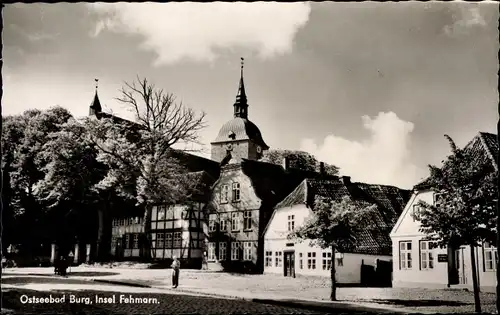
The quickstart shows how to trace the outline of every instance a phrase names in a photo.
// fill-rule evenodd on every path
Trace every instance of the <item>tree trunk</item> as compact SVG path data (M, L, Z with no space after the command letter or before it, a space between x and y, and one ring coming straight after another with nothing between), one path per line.
M145 238L144 247L144 256L143 256L146 261L150 261L151 259L151 215L152 209L151 205L147 204L145 207L143 225L144 223L144 236L145 234L144 240Z
M336 301L336 280L335 276L336 276L335 257L335 245L332 245L332 252L331 271L331 283L332 281L331 290L331 295L330 297L331 301Z
M97 239L95 252L96 256L95 261L100 262L103 260L102 253L104 245L104 232L105 226L104 228L105 223L104 216L104 210L102 206L98 206L97 214L98 218L98 224Z
M482 312L481 311L481 307L480 300L478 283L477 270L475 254L475 249L474 245L470 245L470 251L472 274L473 285L473 289L475 305L475 311L478 313Z

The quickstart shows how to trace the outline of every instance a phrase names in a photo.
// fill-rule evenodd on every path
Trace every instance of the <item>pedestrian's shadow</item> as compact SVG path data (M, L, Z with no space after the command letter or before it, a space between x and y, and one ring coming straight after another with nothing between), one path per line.
M399 305L409 307L421 307L442 306L462 306L471 304L471 303L455 301L439 300L414 300L392 299L370 299L363 302L373 302L381 304Z

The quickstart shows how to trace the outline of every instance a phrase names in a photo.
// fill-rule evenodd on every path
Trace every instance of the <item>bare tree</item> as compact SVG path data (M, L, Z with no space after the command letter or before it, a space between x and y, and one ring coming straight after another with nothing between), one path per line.
M147 80L138 78L136 82L126 84L121 90L121 96L117 99L136 115L135 123L110 115L102 114L100 120L88 119L89 133L94 142L100 150L99 159L109 166L107 177L95 187L100 190L117 189L125 198L136 198L138 205L145 206L144 222L145 226L144 231L147 238L145 244L146 257L151 256L150 237L151 207L156 203L163 203L172 204L184 200L191 184L185 175L186 171L178 159L172 156L173 146L194 143L199 143L198 133L204 126L205 113L199 113L177 101L174 95L156 87Z

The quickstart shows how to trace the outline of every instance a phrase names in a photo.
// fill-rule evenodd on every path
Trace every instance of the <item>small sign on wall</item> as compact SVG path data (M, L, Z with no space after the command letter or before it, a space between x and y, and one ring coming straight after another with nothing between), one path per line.
M446 254L438 254L438 262L448 262L448 255Z

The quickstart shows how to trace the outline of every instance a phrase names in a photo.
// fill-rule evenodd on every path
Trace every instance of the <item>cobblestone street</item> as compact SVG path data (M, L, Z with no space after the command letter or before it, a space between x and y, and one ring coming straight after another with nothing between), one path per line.
M14 289L3 292L3 308L14 310L16 314L52 314L56 313L63 314L79 313L92 314L203 314L327 314L299 309L269 305L239 300L172 294L144 293L128 293L123 295L127 296L131 295L136 298L143 297L157 299L158 303L119 303L120 292L74 291L43 293L35 291ZM65 303L55 303L45 304L41 303L31 304L21 304L21 295L41 297L60 297L65 294ZM89 298L93 303L88 305L82 304L73 304L69 303L70 294L80 299ZM102 298L111 298L115 295L117 303L103 304L96 304L95 299L96 294ZM352 311L344 313L352 314Z
M180 287L175 290L170 290L171 282L169 270L159 269L135 269L82 267L74 267L68 278L53 277L52 268L16 268L5 270L2 280L3 284L12 284L21 289L31 289L44 291L53 290L94 290L105 291L140 292L139 288L123 286L117 287L111 282L106 283L100 281L112 281L142 285L151 286L149 293L190 294L211 295L215 298L226 297L239 297L249 299L280 299L313 300L327 304L331 284L328 278L314 277L307 277L287 278L275 275L242 275L191 270L181 270ZM343 287L337 289L337 299L342 302L392 309L398 309L405 312L432 313L470 313L474 311L474 302L472 292L454 289L431 289ZM486 312L495 312L495 294L483 292L481 296L482 309Z

